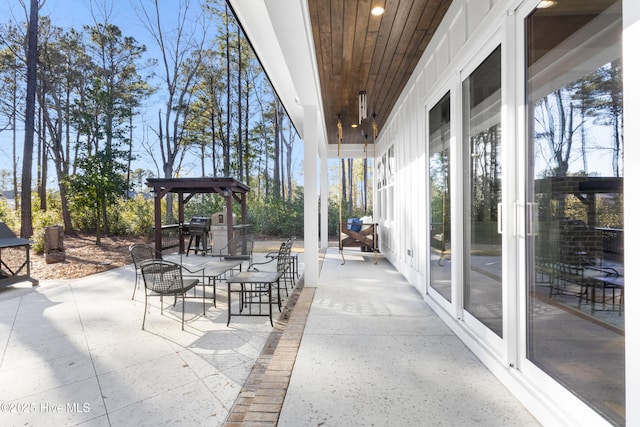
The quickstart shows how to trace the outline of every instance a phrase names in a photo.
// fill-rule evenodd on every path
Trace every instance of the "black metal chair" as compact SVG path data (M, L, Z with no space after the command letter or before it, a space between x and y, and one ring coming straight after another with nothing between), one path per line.
M293 243L293 239L289 239L282 243L277 254L273 253L267 254L268 261L253 263L249 265L248 270L260 271L260 269L276 260L276 271L280 273L283 280L281 282L284 286L286 295L289 296L287 282L290 282L293 289L295 282L293 267L293 260L290 254Z
M140 266L142 262L148 260L156 258L156 253L154 248L148 245L142 244L133 244L129 246L129 252L132 258L134 264L136 276L135 275L134 291L133 289L132 299L134 299L136 290L139 286L140 277L141 275Z
M298 252L292 252L292 248L297 236L290 236L285 243L284 253L280 253L280 251L274 254L269 252L266 256L268 258L280 258L288 262L288 265L283 266L282 271L286 281L290 281L291 288L295 288L296 280L300 278L298 270Z
M199 279L195 278L183 278L183 269L181 265L165 260L154 259L142 262L140 267L145 286L145 311L143 319L142 329L144 330L145 321L148 308L148 299L152 296L159 296L161 299L161 315L163 312L163 296L173 296L177 301L177 297L182 297L182 328L184 331L184 308L186 293L193 288L199 283Z

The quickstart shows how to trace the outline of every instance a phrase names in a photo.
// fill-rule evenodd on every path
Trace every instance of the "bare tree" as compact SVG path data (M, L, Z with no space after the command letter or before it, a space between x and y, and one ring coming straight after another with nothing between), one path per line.
M569 167L569 162L572 153L573 135L576 130L572 127L572 123L569 119L572 115L572 111L566 112L565 95L562 90L556 90L551 93L540 100L537 106L536 113L536 120L541 130L536 133L536 137L546 142L548 152L550 155L550 159L548 159L549 169L553 169L553 175L562 177L567 175Z
M18 178L17 135L17 124L19 119L23 120L23 110L24 88L23 84L26 65L23 51L24 36L16 25L3 25L0 29L0 42L4 47L0 54L0 77L2 84L1 90L5 95L0 100L0 110L7 119L7 123L2 125L1 130L10 130L12 143L12 184L15 200L14 208L17 212L21 206L17 197L19 191Z
M290 122L287 128L287 134L284 133L285 130L283 125L282 132L282 141L284 150L285 164L283 169L286 174L285 180L286 182L286 200L290 202L292 201L293 193L292 177L293 171L292 172L293 164L293 153L294 143L296 139L296 134Z
M142 23L160 48L163 86L166 101L164 109L164 118L160 117L158 136L162 135L159 143L162 160L162 171L165 178L171 178L180 168L186 149L184 142L185 121L190 109L190 99L194 89L196 77L205 53L204 44L207 39L207 16L198 12L191 27L191 2L187 0L180 0L174 28L167 30L161 19L159 0L154 0L150 8L141 0L138 14ZM171 193L167 197L166 215L167 221L173 221L173 206Z
M242 105L242 73L243 65L242 60L241 31L240 26L236 23L237 29L237 72L238 70L237 79L237 92L238 114L238 118L237 153L237 157L238 171L237 175L240 180L242 178L244 165L243 160L243 151L242 138L243 134L242 121L243 114Z
M278 99L276 97L275 103L274 134L274 154L273 165L274 163L273 172L273 195L281 195L281 131L284 113L282 106Z
M72 138L72 117L77 109L76 102L79 106L84 104L84 87L87 81L90 62L86 54L81 34L73 30L64 31L60 28L52 27L46 20L47 26L41 25L41 33L45 39L40 42L40 66L39 75L40 83L38 99L42 113L43 126L48 137L44 148L48 150L48 154L53 160L60 196L61 208L65 233L74 234L68 198L67 178L70 174L71 166L76 155L72 155L72 147L78 148L79 132Z
M226 32L225 31L226 67L226 129L225 138L223 141L223 167L225 176L230 176L230 136L231 114L231 89L230 44L230 36L229 23L230 19L228 6L225 2L225 13L224 17Z

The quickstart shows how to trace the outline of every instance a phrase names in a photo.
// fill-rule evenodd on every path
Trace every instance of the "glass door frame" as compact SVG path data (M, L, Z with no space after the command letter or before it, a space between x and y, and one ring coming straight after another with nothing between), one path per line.
M517 311L514 315L515 321L513 326L514 334L513 342L509 344L509 365L518 369L526 378L534 393L546 396L545 400L550 403L547 409L559 416L559 412L551 406L561 404L563 414L571 414L571 419L565 420L567 424L590 424L602 419L603 425L610 425L593 408L570 391L527 358L528 332L527 324L528 290L529 271L527 267L527 237L528 227L527 223L528 147L528 126L529 120L527 102L527 83L526 60L527 56L526 37L526 19L535 9L540 0L523 0L515 10L510 22L513 46L512 51L514 77L513 84L516 89L513 95L514 107L514 116L511 123L515 125L514 134L516 145L515 161L517 168L515 195L514 212L514 234L517 240L514 252L515 278L518 290L515 296Z
M472 58L466 62L459 75L458 85L460 92L456 113L459 119L457 146L458 155L455 159L458 165L457 174L459 184L464 183L463 158L463 144L467 143L463 137L463 83L482 63L495 50L500 46L501 52L501 96L500 133L501 145L500 160L502 171L502 194L501 213L498 214L502 221L502 311L502 339L463 307L464 297L464 288L465 252L469 250L469 243L464 232L460 232L460 249L458 255L458 279L453 291L456 295L458 316L474 335L482 337L482 343L490 349L495 356L506 364L508 360L507 344L512 336L509 326L509 321L512 310L508 304L510 294L507 283L515 283L510 275L514 268L507 266L509 260L504 258L509 252L509 247L513 247L513 242L508 242L508 236L514 234L506 231L513 228L513 221L509 219L507 207L511 204L511 189L505 187L514 173L513 161L509 162L513 149L506 144L507 138L508 121L507 110L509 90L507 71L508 63L504 48L508 47L504 19L495 33L478 46ZM452 213L457 221L464 221L464 199L466 195L462 185L456 185L459 210ZM452 105L452 116L454 110Z
M456 289L461 281L460 268L460 259L457 254L461 248L459 242L461 231L452 225L459 216L460 208L458 194L454 189L458 188L460 184L458 176L460 168L459 158L460 112L460 77L456 75L444 83L439 89L430 93L434 94L425 105L424 113L425 121L425 165L427 190L426 199L427 203L426 207L427 223L431 224L431 218L430 163L429 116L430 111L440 102L448 91L449 95L450 120L449 127L450 138L449 143L449 178L450 200L451 236L450 240L451 254L450 258L451 268L451 303L431 286L431 268L430 264L431 246L430 226L427 227L426 240L426 246L428 255L426 284L427 294L452 316L459 317L459 311L457 307L461 304Z

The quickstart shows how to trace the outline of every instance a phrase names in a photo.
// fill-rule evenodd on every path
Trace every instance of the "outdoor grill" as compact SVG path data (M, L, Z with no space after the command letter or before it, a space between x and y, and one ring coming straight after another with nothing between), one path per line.
M211 225L211 217L192 217L189 222L188 227L189 237L190 235L187 251L187 255L188 255L195 237L195 243L194 252L197 253L200 249L205 255L208 250L209 232Z

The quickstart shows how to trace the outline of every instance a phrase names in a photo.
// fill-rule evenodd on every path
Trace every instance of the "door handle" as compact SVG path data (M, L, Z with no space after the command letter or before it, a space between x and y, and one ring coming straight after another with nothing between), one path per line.
M538 209L538 203L532 202L527 202L526 205L527 224L526 227L527 232L526 233L527 236L538 236L538 221L536 213Z

